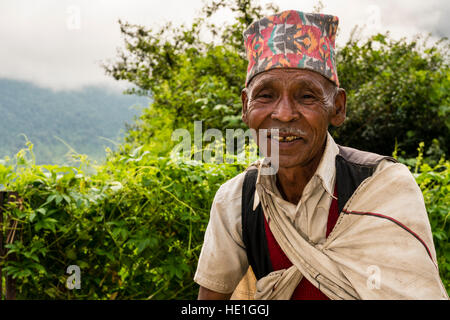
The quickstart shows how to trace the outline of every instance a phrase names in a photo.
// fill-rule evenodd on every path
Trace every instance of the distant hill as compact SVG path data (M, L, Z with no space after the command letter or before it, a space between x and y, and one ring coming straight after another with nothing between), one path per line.
M93 159L100 160L105 156L105 147L114 148L114 143L107 140L119 142L123 136L125 129L125 122L131 122L135 116L139 114L139 107L147 107L149 99L141 97L119 94L107 89L95 87L88 87L78 91L55 91L41 88L26 82L4 79L0 79L0 158L13 155L26 146L23 134L33 143L37 162L43 164L61 164L65 162L65 156L69 149L61 140L68 144L80 154L86 154Z

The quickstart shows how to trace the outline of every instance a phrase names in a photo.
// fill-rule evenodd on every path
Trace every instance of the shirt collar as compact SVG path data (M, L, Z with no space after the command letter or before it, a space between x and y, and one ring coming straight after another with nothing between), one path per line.
M314 175L312 179L316 177L320 180L322 186L328 194L334 198L333 192L334 194L335 175L336 171L335 166L335 158L339 151L338 147L331 135L327 132L327 138L325 149L323 155ZM275 195L282 197L279 192L276 188L275 175L269 176L268 175L269 179L261 179L261 163L267 163L266 159L265 159L257 165L258 169L258 174L257 178L256 183L263 183L267 190L272 190ZM258 192L255 191L253 207L254 211L258 205L260 201L259 197Z
M339 152L339 149L337 145L331 135L327 131L327 140L325 149L322 158L316 171L315 176L318 176L321 180L323 186L327 193L328 193L333 197L335 180L336 170L335 159Z

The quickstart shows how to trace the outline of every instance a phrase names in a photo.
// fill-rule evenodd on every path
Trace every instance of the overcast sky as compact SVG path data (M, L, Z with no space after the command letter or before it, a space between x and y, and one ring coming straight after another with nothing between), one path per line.
M77 89L89 85L105 85L117 87L117 83L105 75L98 63L115 57L117 47L123 45L117 19L148 26L160 26L169 21L176 25L191 22L203 5L203 0L0 0L0 77L30 81L41 86L57 90L66 89ZM324 8L321 12L336 15L340 18L340 33L337 42L342 44L348 39L351 29L356 25L366 25L365 35L390 30L394 37L411 37L416 34L432 32L437 37L450 36L450 0L323 0ZM310 12L318 1L314 0L286 0L272 1L260 0L263 4L273 2L277 4L281 10L292 9ZM230 19L231 13L224 11L216 16L217 21L225 21Z

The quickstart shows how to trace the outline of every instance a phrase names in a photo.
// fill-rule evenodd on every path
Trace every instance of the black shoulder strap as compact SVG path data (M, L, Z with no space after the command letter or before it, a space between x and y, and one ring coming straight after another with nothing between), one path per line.
M272 272L272 266L269 253L265 231L264 220L265 219L262 208L261 202L253 212L253 205L256 186L255 186L257 177L258 169L247 170L244 181L242 192L242 231L243 241L246 247L248 261L252 268L256 278L259 279Z

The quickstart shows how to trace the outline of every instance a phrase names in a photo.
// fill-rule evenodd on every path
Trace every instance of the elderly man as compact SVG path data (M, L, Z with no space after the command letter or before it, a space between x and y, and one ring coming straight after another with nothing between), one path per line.
M243 290L253 288L252 299L449 299L439 275L432 235L421 191L407 168L392 158L337 145L327 130L329 125L340 126L346 118L346 92L339 87L334 50L338 18L330 15L304 13L297 11L286 11L253 23L244 33L245 42L249 63L245 90L242 91L243 121L257 132L267 129L267 140L278 143L278 156L267 149L266 159L278 157L278 171L271 175L262 174L262 169L271 165L268 161L257 162L245 171L222 185L215 196L200 258L194 279L200 286L199 299L229 299L235 291L234 297L243 298Z

